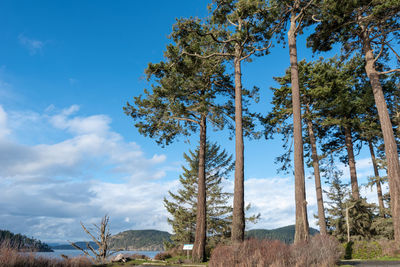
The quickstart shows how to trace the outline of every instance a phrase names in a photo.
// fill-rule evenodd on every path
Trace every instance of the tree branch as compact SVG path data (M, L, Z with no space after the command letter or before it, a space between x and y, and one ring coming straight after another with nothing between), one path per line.
M388 71L382 72L378 72L379 75L382 75L391 73L396 72L400 72L400 71L399 67L398 69L393 69Z
M380 57L381 56L384 49L384 44L386 43L382 40L381 44L381 48L380 51L373 61L374 64Z
M192 119L179 117L172 117L172 119L180 120L184 121L188 121L193 123L200 124L200 122Z
M211 55L203 56L196 53L192 54L194 53L189 53L185 51L184 50L181 54L192 56L204 59L206 59L217 56L234 56L234 54L232 53L218 53L218 52L210 54Z
M386 42L386 44L390 50L394 53L398 61L400 61L400 57L398 53L392 48L388 42Z

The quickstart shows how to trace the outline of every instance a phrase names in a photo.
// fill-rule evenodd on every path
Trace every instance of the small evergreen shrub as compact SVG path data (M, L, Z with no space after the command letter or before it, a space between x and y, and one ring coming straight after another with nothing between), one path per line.
M344 257L344 259L352 259L353 251L353 244L354 244L351 240L350 242L344 243L343 246L345 250Z
M353 251L352 258L357 259L372 259L377 258L382 256L382 248L380 244L378 242L374 241L355 241L353 247Z

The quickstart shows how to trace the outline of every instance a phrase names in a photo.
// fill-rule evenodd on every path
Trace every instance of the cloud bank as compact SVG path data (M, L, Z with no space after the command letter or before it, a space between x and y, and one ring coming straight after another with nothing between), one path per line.
M179 187L179 181L168 177L179 177L175 169L171 176L171 166L165 154L146 155L140 145L126 140L111 128L111 118L102 114L83 116L79 115L79 106L75 105L60 110L52 105L41 113L24 110L6 110L0 105L0 186L2 190L0 197L0 228L34 237L49 242L61 242L87 239L80 226L80 221L86 224L97 223L104 214L110 215L110 225L113 233L131 229L155 229L172 231L167 222L168 213L162 204L168 190L176 191ZM255 225L248 225L248 229L261 228L270 229L295 223L294 188L293 178L268 177L258 178L250 177L245 180L245 202L251 204L250 214L261 213L261 220ZM311 227L317 227L313 215L318 213L313 179L307 179L306 183L309 221ZM372 173L371 164L367 159L361 159L357 165L360 179ZM226 180L223 185L226 192L233 192L233 180ZM364 189L363 193L374 202L377 192ZM346 176L347 170L346 166L339 166Z

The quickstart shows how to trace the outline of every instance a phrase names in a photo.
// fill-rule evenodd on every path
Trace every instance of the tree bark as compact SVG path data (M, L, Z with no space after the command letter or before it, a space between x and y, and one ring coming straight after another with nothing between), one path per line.
M308 241L309 237L309 227L307 215L307 207L305 186L304 163L303 147L301 113L300 93L298 71L296 37L296 17L294 11L291 13L290 27L288 34L289 51L290 57L291 75L292 97L293 112L294 140L294 163L295 185L295 199L296 213L295 236L294 242Z
M371 159L373 164L374 174L376 179L376 183L378 200L380 215L381 217L385 218L384 205L383 201L382 190L378 168L375 155L373 146L372 141L368 141L369 149L370 149Z
M325 217L324 208L323 196L322 191L320 174L318 154L317 151L316 140L313 128L313 123L309 120L307 120L307 124L309 135L311 148L313 165L315 181L316 194L317 200L319 225L320 229L320 234L323 235L327 235L326 221Z
M357 176L355 159L354 154L352 138L352 133L350 127L346 126L344 126L345 138L345 143L347 151L348 157L348 162L350 171L350 175L352 192L352 197L357 200L360 198L359 191Z
M206 154L206 116L202 114L200 124L200 144L199 151L198 184L197 212L196 217L196 225L195 240L193 249L192 254L192 258L194 262L203 262L206 258L205 252L206 238L206 174L205 170Z
M232 231L231 239L234 243L243 241L244 239L245 222L244 205L244 147L243 138L242 115L242 98L241 65L240 59L242 52L240 47L237 43L235 46L235 52L236 56L234 60L235 82L235 152L236 156L235 165L235 174L234 193L233 208Z
M397 145L395 139L394 134L382 88L379 78L379 73L376 71L373 51L369 42L367 33L364 30L364 34L362 37L363 47L366 63L365 69L371 85L373 92L381 126L384 141L387 164L387 174L388 174L391 209L394 229L394 237L396 241L400 243L400 188L400 169L399 156L397 150Z

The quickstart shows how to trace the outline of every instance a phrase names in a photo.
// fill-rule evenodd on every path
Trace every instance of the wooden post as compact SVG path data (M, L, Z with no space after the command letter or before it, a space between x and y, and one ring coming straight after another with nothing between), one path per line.
M350 242L350 232L349 217L349 208L346 204L346 216L347 232L347 242Z

